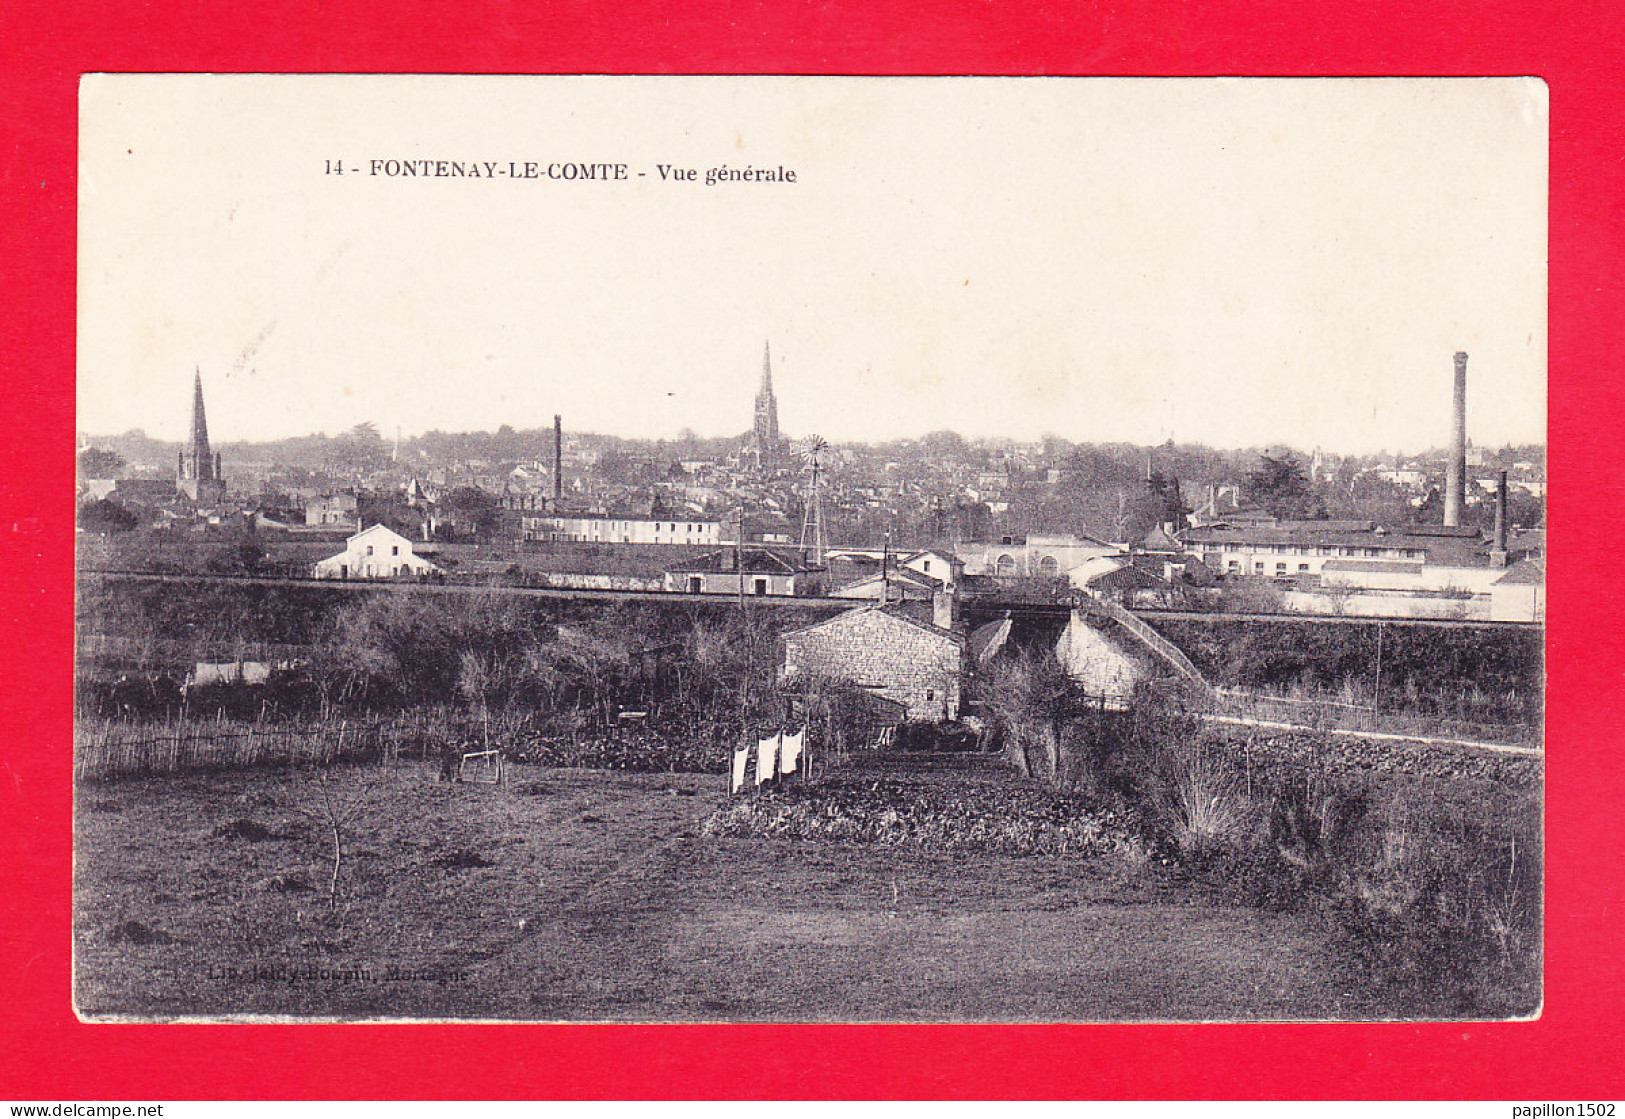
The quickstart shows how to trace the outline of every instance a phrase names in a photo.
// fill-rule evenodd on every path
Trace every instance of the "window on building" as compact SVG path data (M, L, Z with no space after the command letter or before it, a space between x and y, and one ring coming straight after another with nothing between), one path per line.
M1227 566L1227 570L1231 572L1239 572L1241 567L1239 560L1229 560Z
M1310 565L1306 563L1299 563L1298 570L1301 573L1307 573L1310 569Z
M703 592L703 577L698 575L691 575L688 580L689 586L688 588L690 593L699 593Z
M1288 565L1284 562L1277 562L1275 566L1275 572L1278 577L1286 574Z
M1255 561L1254 566L1254 573L1262 575L1265 571L1265 565L1263 561Z
M1044 575L1056 575L1059 571L1058 561L1052 556L1044 556L1041 560L1039 566L1040 573Z
M371 557L374 553L374 548L371 544L366 547L366 555Z
M392 545L392 555L399 555L399 545Z
M759 595L766 595L768 592L768 579L759 577L754 580L754 594Z
M1013 576L1016 571L1016 563L1013 557L1007 554L999 556L996 562L996 574L1000 576L1007 577Z

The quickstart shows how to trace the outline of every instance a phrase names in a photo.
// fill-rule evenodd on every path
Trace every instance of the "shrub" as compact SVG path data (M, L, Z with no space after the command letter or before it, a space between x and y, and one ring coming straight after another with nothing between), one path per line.
M1199 747L1188 747L1174 754L1169 761L1162 815L1170 830L1174 844L1185 858L1199 860L1219 852L1241 846L1251 835L1256 808L1243 796L1233 772L1224 767L1210 752Z

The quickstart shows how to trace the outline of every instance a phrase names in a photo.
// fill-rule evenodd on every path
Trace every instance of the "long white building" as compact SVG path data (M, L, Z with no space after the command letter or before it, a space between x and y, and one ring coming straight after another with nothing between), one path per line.
M696 545L715 546L722 542L722 526L718 521L677 518L631 518L589 514L548 514L523 517L523 536L526 541Z

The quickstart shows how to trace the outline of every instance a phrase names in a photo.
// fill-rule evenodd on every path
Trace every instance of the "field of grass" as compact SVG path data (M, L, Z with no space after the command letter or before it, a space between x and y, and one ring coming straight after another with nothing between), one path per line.
M75 940L76 1004L85 1018L160 1019L270 1015L323 1018L492 1018L534 1020L917 1020L1360 1019L1414 1016L1417 1004L1362 978L1320 915L1239 905L1134 846L1114 821L1094 820L1089 841L1052 850L948 849L901 826L895 840L737 833L704 823L727 800L719 777L512 767L507 788L438 782L434 766L405 760L389 767L335 767L324 782L316 772L240 771L81 782L76 803ZM915 791L983 817L992 831L1039 804L1053 827L1082 826L1082 808L1001 767L938 774L904 761L896 768L847 773L848 789ZM333 821L341 821L335 890Z

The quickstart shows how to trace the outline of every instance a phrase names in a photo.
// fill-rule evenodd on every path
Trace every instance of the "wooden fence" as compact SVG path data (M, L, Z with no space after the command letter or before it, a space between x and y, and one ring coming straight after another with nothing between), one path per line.
M394 752L383 724L377 721L345 721L312 725L181 718L160 722L82 719L75 725L74 768L75 779L248 767L265 764L325 764L341 759L386 757Z
M1444 742L1470 746L1503 746L1536 749L1541 745L1541 729L1537 726L1455 718L1441 714L1386 710L1320 697L1283 696L1237 689L1189 687L1186 681L1164 680L1150 683L1149 691L1197 716L1238 723Z

